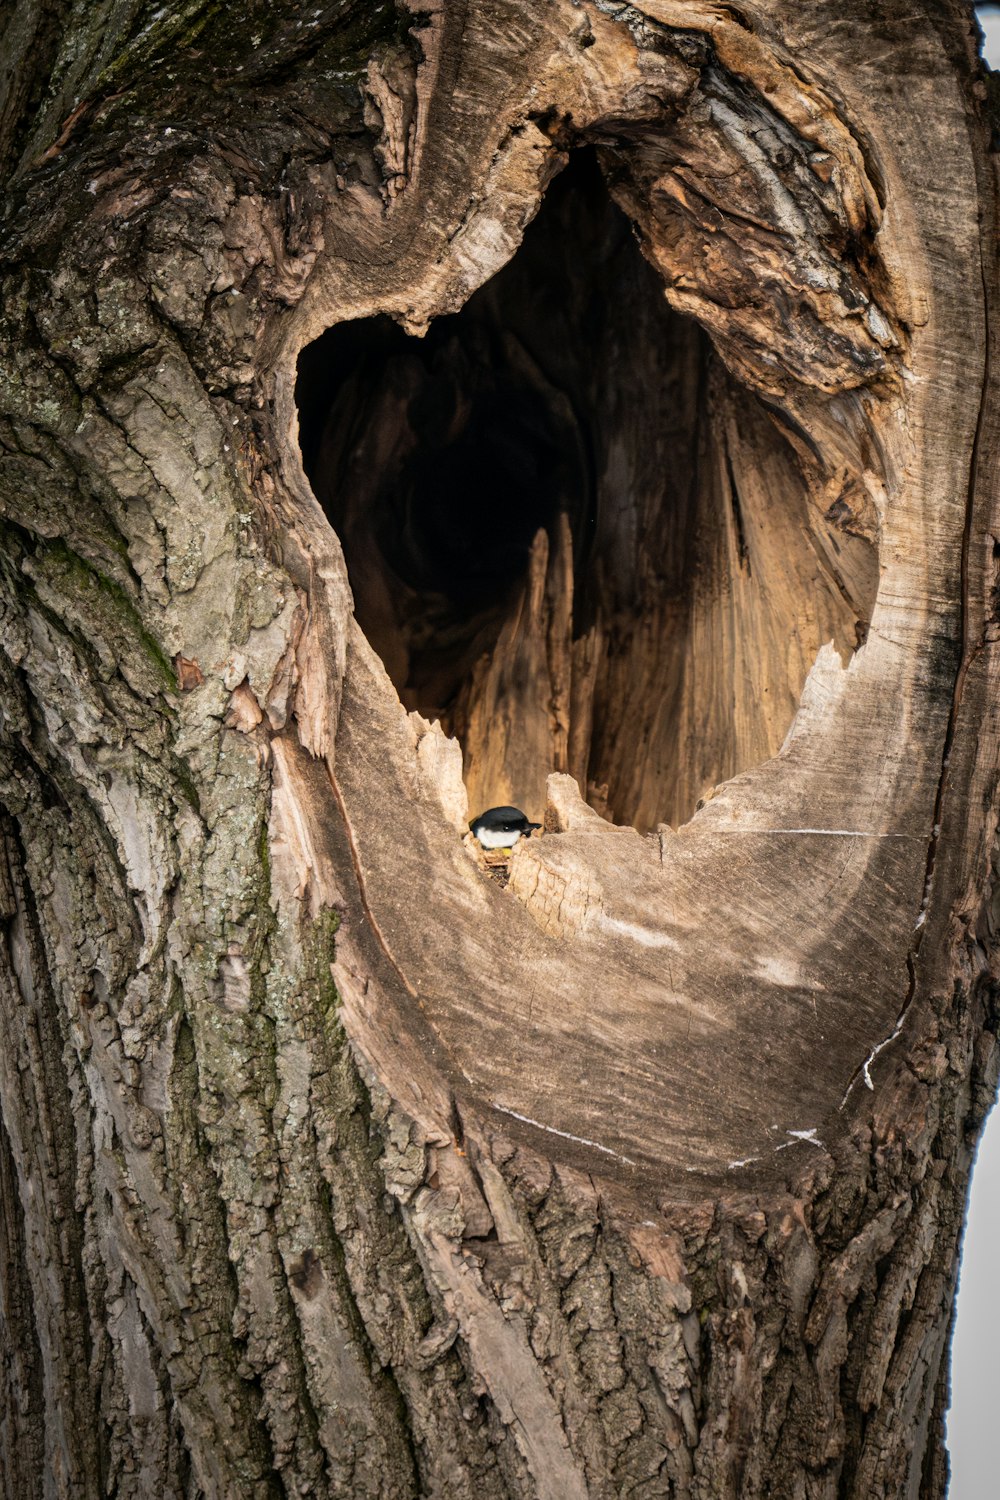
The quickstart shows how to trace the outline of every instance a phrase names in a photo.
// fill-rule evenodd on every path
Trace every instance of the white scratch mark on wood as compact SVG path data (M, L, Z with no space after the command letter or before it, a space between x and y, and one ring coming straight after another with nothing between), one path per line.
M820 1149L825 1149L822 1142L817 1135L817 1128L813 1127L806 1130L786 1129L785 1134L792 1138L776 1147L775 1151L782 1151L789 1148L799 1142L809 1143Z
M870 1091L874 1091L874 1084L871 1074L871 1066L881 1052L885 1048L899 1036L903 1021L903 1015L901 1014L892 1033L876 1045L871 1051L862 1066L861 1075L866 1086ZM845 1106L857 1080L857 1073L849 1085L841 1101L841 1109Z
M495 1103L493 1107L499 1112L551 1134L590 1147L632 1166L637 1166L635 1161L599 1143L544 1124L530 1117Z
M819 828L769 828L748 827L744 828L714 828L711 832L748 835L754 834L807 835L820 835L838 837L854 837L858 838L919 840L919 836L899 833L857 830Z
M795 1140L800 1140L813 1144L822 1149L822 1142L818 1139L816 1126L805 1130L786 1130L786 1133Z
M632 938L643 946L652 947L667 947L676 949L680 946L674 938L665 933L644 927L624 919L609 917L602 913L595 924L605 929Z

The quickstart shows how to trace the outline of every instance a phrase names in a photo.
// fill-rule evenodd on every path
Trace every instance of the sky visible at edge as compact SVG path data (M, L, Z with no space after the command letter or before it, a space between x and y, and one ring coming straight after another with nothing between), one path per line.
M995 1440L1000 1382L1000 1299L997 1295L997 1273L1000 1268L1000 1111L994 1109L982 1138L974 1172L967 1227L961 1265L957 1316L952 1352L952 1407L947 1420L951 1473L948 1500L995 1500L1000 1491L995 1452ZM1000 6L982 6L976 9L984 35L983 55L991 66L1000 71Z

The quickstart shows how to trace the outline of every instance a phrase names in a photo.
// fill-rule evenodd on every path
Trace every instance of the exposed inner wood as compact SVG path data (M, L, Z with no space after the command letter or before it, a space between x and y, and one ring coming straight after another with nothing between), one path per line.
M592 806L611 820L640 828L685 821L712 786L778 752L819 646L832 640L845 660L868 628L878 560L871 540L844 529L844 506L816 504L816 472L774 413L728 374L699 325L669 308L660 273L643 257L628 219L612 202L593 151L574 151L512 261L456 314L435 319L423 341L411 338L385 316L337 325L303 352L297 385L306 468L345 550L360 625L382 659L404 704L459 735L471 805L512 802L541 817L548 773L570 771Z
M303 749L332 762L362 898L340 926L335 974L346 1029L392 1092L420 1112L433 1091L402 1041L417 998L441 1080L581 1168L690 1186L690 1175L781 1161L794 1144L837 1140L846 1099L906 1005L934 828L956 655L963 506L941 501L963 493L975 413L966 382L946 389L916 285L909 221L886 208L886 177L912 185L885 133L864 148L821 88L756 53L724 22L732 69L711 42L639 27L609 93L598 44L569 76L554 52L551 77L491 124L483 147L488 197L459 176L432 223L404 195L328 228L340 259L312 279L287 350L297 364L310 493L298 465L285 467L290 535L308 534L309 619L296 648L295 722ZM383 457L420 463L422 437L410 404L441 361L453 385L473 367L488 392L524 379L535 426L594 498L591 536L578 493L523 516L521 588L494 606L492 664L459 608L450 615L467 662L433 697L407 698L416 654L442 638L379 628L364 613L369 592L391 628L403 602L428 591L400 540L419 507L388 514L379 490L403 494ZM476 807L503 799L540 812L529 778L566 758L574 777L549 777L548 834L517 846L503 891L474 867L457 837L461 752L427 721L437 711L465 736L465 773ZM377 923L387 960L379 997L348 945L365 921ZM935 287L933 316L977 326L973 294L949 272ZM446 129L435 120L416 175L438 150L452 172L463 119L458 103ZM476 796L475 738L488 731L504 778ZM288 786L328 826L307 762L296 762ZM342 620L343 544L360 622ZM280 397L282 430L293 429L291 358ZM392 340L386 359L367 361L363 337ZM479 346L504 352L486 371L467 352ZM370 590L358 586L358 552L376 577ZM664 815L684 826L639 835ZM321 670L332 638L339 671ZM597 302L615 311L587 323Z

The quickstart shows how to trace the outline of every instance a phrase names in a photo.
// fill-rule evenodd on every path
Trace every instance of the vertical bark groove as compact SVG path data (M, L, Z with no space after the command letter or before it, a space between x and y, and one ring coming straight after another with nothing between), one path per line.
M27 1267L27 1248L15 1162L5 1127L0 1119L0 1225L3 1231L2 1260L0 1267L0 1331L3 1351L2 1412L0 1416L0 1482L7 1495L41 1493L44 1485L45 1459L44 1388L40 1351L35 1330L35 1316L31 1286Z

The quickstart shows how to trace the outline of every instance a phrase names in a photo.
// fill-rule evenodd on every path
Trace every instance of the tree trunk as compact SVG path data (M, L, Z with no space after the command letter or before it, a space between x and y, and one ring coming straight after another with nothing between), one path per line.
M443 5L114 5L70 13L32 0L6 15L0 153L7 177L0 384L3 607L0 898L0 1459L6 1496L711 1498L941 1497L947 1346L970 1154L995 1085L1000 542L994 178L987 93L968 7L958 0L774 1L447 0ZM462 837L469 812L513 800L546 828L491 868Z

